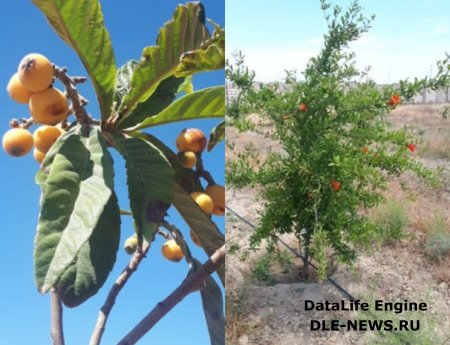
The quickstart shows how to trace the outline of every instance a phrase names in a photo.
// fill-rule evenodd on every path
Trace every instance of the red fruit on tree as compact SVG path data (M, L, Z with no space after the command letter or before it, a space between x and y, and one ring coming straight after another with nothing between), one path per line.
M388 106L394 106L400 103L400 96L398 95L392 95L390 99L387 103Z
M307 104L303 103L302 102L299 106L299 110L302 112L306 112L308 111L308 107Z
M341 183L340 182L335 180L331 180L330 183L330 185L332 189L334 192L338 192L339 191L341 187Z
M414 152L416 149L416 144L410 143L412 144L408 144L407 147L410 152Z

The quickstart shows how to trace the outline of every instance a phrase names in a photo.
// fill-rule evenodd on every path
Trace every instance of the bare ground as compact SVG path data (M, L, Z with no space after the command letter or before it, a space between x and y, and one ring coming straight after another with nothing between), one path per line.
M426 235L426 225L437 211L445 217L449 229L450 211L450 165L446 135L450 135L450 123L439 115L443 106L429 105L409 105L400 107L390 116L394 126L413 126L424 141L419 147L420 159L429 167L442 167L444 184L439 188L432 188L424 185L411 176L404 176L392 182L386 197L401 203L407 203L411 237L388 246L377 247L360 255L354 267L338 266L332 277L355 297L363 300L382 299L387 301L404 300L419 302L423 301L428 304L427 316L438 321L433 333L450 336L450 272L450 267L435 266L424 254L423 245ZM346 298L331 283L305 283L300 281L295 271L301 262L293 261L287 273L276 271L271 285L263 284L252 279L252 272L257 261L266 254L263 248L257 251L248 250L248 242L253 229L228 212L226 235L229 252L226 264L227 310L227 343L231 345L262 345L281 344L286 345L367 344L371 336L370 332L311 332L310 319L350 319L358 316L355 312L330 313L304 310L304 299L318 301L340 301ZM244 188L239 190L231 189L227 190L227 206L252 223L257 224L263 201L259 200L257 188ZM228 160L251 144L263 153L272 150L280 150L279 145L265 136L251 132L238 133L234 128L227 128ZM253 115L251 119L263 133L272 129ZM286 238L289 244L295 246L293 239ZM447 147L441 153L443 144Z

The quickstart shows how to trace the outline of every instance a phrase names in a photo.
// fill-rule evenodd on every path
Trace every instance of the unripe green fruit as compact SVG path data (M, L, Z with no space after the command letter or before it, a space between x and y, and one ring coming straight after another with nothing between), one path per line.
M138 244L138 239L136 234L135 234L126 239L126 240L124 244L124 248L127 254L131 255L136 252Z

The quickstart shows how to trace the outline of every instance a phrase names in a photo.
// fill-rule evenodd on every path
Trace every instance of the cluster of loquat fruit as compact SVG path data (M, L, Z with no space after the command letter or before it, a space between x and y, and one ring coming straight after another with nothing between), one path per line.
M17 157L22 156L30 152L34 144L34 157L40 164L44 158L45 155L53 144L64 131L64 124L69 112L69 106L67 98L64 93L53 86L54 78L54 69L53 65L45 56L36 53L32 53L25 56L20 62L17 73L12 76L7 86L7 92L12 99L19 103L28 104L31 117L31 121L22 120L22 123L15 119L10 122L11 129L4 134L2 142L4 151L10 155ZM42 124L32 135L28 129L33 123Z
M176 140L176 146L178 151L177 158L181 165L187 169L193 169L196 165L207 145L207 140L205 135L201 130L194 128L189 128L182 131L178 136ZM212 183L207 186L204 192L195 192L191 193L191 197L206 215L210 216L211 214L223 216L225 212L225 187ZM169 239L161 246L161 251L164 257L171 261L178 262L182 260L184 256L183 252L181 248L174 239ZM137 250L138 240L135 233L125 241L124 249L128 254L132 254ZM190 228L190 236L193 242L200 247L202 246L200 239L194 231Z

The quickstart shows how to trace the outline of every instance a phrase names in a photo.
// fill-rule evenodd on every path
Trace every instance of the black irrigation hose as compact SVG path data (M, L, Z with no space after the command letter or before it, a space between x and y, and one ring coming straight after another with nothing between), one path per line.
M335 281L331 278L327 276L327 281L329 282L351 301L351 300L356 301L356 298L354 297L346 290ZM297 251L289 246L285 242L275 235L270 235L275 239L284 245L288 249L297 257L302 259L304 262L304 257L300 255ZM238 218L243 222L248 225L253 229L256 229L256 226L251 223L240 215L235 211L228 206L225 206L227 210L234 214ZM392 334L396 335L403 341L405 345L410 345L409 341L404 339L404 336L398 331L392 331ZM314 270L318 271L318 269L313 263L308 263ZM373 312L369 311L367 313L376 319L376 315ZM450 338L444 341L443 345L447 342Z
M354 297L346 290L334 280L332 278L328 277L327 276L327 281L329 282L335 287L344 295L350 300L356 300L356 298ZM305 258L287 244L285 242L275 235L271 235L271 236L282 244L291 252L297 257L305 261ZM228 206L226 206L227 211L228 210L241 220L243 222L250 226L251 228L256 229L256 226L251 223L247 220L241 216L235 211ZM314 270L318 271L318 268L312 263L308 263Z

